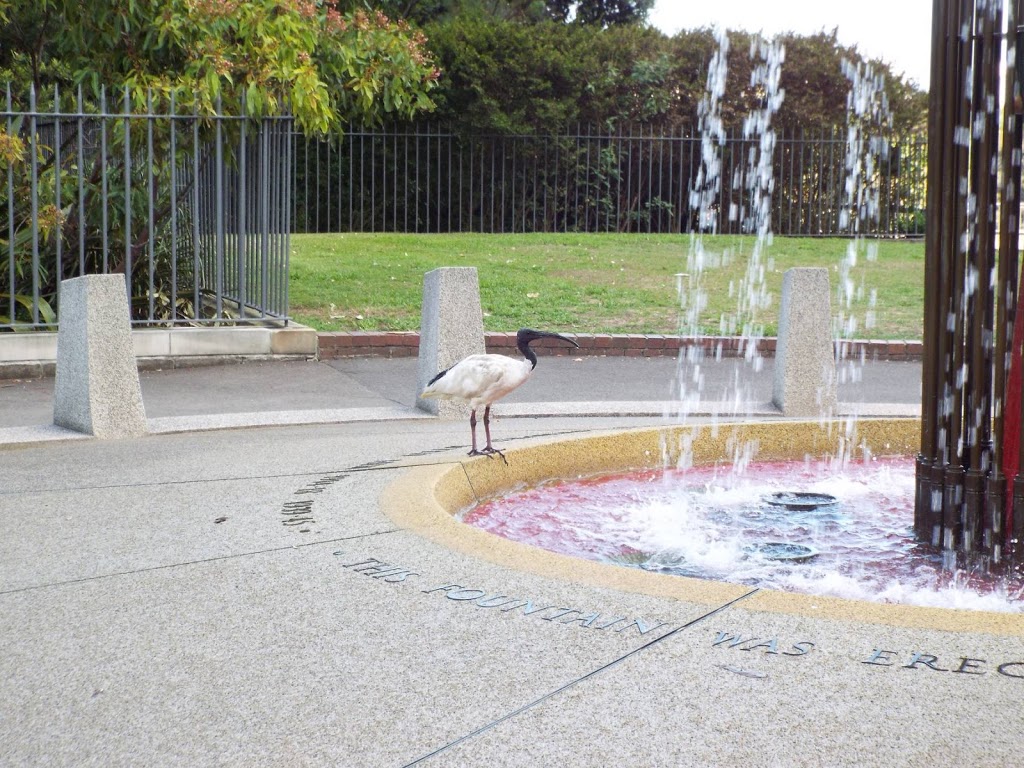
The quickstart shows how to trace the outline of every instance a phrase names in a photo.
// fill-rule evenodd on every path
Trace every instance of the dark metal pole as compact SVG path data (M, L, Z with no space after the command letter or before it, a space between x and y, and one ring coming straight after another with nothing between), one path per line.
M1004 524L1006 504L1006 480L1003 472L1004 412L1007 405L1005 393L1009 370L1009 355L1016 295L1017 252L1021 173L1020 150L1022 144L1021 95L1021 74L1024 69L1024 28L1017 28L1016 35L1008 41L1008 56L1020 51L1015 68L1007 69L1004 93L1004 135L1000 163L1003 185L1000 209L995 329L993 357L993 389L995 396L993 426L993 460L987 492L986 523L990 538L984 543L995 565L1004 560L1007 529ZM1010 5L1008 28L1014 29L1019 19L1021 0Z
M989 288L992 241L991 213L995 211L992 196L993 144L996 128L992 123L996 104L992 78L998 75L992 54L995 44L992 12L987 9L977 9L974 17L973 87L971 99L972 155L967 226L970 238L964 289L966 358L968 370L964 403L964 427L966 442L966 466L963 513L961 524L961 550L969 556L980 542L990 433L989 391L991 384L986 362L991 359L990 293Z
M1024 2L1017 0L1012 6L1008 28L1016 28L1014 54L1016 82L1007 86L1008 102L1012 97L1012 103L1007 105L1007 135L1012 137L1012 144L1007 151L1013 157L1004 202L1008 223L1004 258L1000 260L1001 311L1003 319L999 324L1007 351L1000 358L1002 365L997 366L997 383L1002 373L1006 383L997 385L997 391L1002 397L1002 408L1014 407L1009 400L1010 370L1015 361L1019 367L1021 351L1015 346L1020 340L1015 332L1018 327L1019 295L1018 287L1019 253L1017 224L1019 220L1021 184L1021 166L1020 153L1024 136L1024 45L1024 26L1017 26L1024 18ZM1018 446L1018 457L1001 455L1005 435L1001 418L998 424L997 460L996 469L1005 468L1005 474L1013 479L1011 484L996 474L993 480L1009 497L1009 503L1004 506L1001 502L991 513L994 520L1002 520L1004 525L1003 543L1007 561L1019 564L1022 554L1021 540L1024 536L1024 442L1019 434L1014 436ZM1017 430L1024 422L1024 398L1020 398L1015 421ZM993 505L1003 499L993 498Z
M951 366L952 333L949 328L952 309L952 283L953 257L958 241L954 214L957 204L956 156L953 138L956 130L957 96L960 87L958 50L959 0L938 0L942 26L942 76L937 85L941 90L941 106L938 112L940 142L928 151L941 152L941 164L933 193L941 202L929 219L938 236L933 267L935 286L934 304L937 318L935 326L927 330L934 335L931 377L935 390L934 411L935 421L930 478L931 488L926 537L935 546L942 545L943 507L945 495L946 470L950 463L950 427L955 415L950 407L951 385L947 373Z
M937 437L939 414L938 381L941 291L942 216L937 213L943 209L945 194L943 167L946 142L944 132L946 99L945 70L947 66L946 24L948 0L934 0L933 4L928 133L928 170L926 238L925 242L923 344L922 359L922 398L921 443L916 465L915 528L918 539L930 540L934 514L933 492L941 492L941 486L933 487L931 468L938 460Z
M952 334L946 368L946 400L951 403L946 453L948 458L944 480L942 545L947 554L955 551L960 542L964 475L963 437L965 424L963 367L964 363L966 326L964 299L964 278L966 274L968 253L964 242L969 223L965 195L956 194L952 209L954 223L952 255L951 286L949 310L951 316ZM953 172L950 177L958 187L968 185L970 176L970 134L973 116L973 106L970 94L961 78L954 76L956 81L956 118L953 136L955 146ZM968 35L956 37L957 74L967 72L971 64L972 45ZM970 0L962 0L958 20L962 23L972 18L973 4ZM950 29L961 29L958 24Z

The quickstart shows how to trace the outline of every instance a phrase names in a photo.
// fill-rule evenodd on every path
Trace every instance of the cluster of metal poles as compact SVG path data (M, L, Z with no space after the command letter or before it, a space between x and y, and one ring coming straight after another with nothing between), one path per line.
M915 528L918 539L942 549L948 567L1019 566L1024 560L1024 442L1020 438L1023 412L1019 385L1022 334L1014 322L1018 304L1022 110L1020 65L1024 64L1024 37L1016 32L1024 0L934 0L930 100L921 450L917 465Z

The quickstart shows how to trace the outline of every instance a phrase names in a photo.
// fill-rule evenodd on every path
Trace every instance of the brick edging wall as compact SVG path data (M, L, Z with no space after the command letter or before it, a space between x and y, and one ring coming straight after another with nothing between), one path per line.
M722 357L738 357L745 353L745 340L734 337L683 337L663 335L625 334L564 334L581 344L578 350L555 340L541 339L530 345L539 356L623 356L630 357L677 356L681 348L699 345L710 355L717 355L720 348ZM356 357L382 357L389 358L414 357L418 356L419 332L358 332L325 332L318 334L318 358L323 360ZM922 353L922 341L853 340L844 342L843 357L847 359L898 361L920 361ZM488 332L484 335L487 352L516 355L516 333ZM774 357L776 345L776 338L765 338L757 340L758 350L763 357Z

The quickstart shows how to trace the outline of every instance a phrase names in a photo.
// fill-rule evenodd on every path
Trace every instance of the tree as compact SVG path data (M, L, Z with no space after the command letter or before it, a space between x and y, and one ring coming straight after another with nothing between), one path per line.
M142 115L163 115L173 98L177 117L194 111L192 146L171 133L172 119L105 119L102 146L71 152L75 131L50 144L38 129L32 136L29 124L40 126L40 115L0 124L0 171L8 181L0 192L0 295L0 309L21 316L32 298L17 294L17 286L27 280L44 304L55 295L58 282L81 271L125 271L134 302L152 307L164 295L161 284L172 275L181 257L167 236L172 218L196 214L178 210L183 184L197 185L196 176L172 184L173 172L186 164L186 155L198 161L211 132L241 133L240 120L214 127L208 116L221 113L261 118L289 112L306 133L341 133L350 121L379 122L388 114L409 118L433 106L430 96L438 76L423 33L380 12L356 8L342 12L333 0L0 0L0 78L11 82L14 100L54 103L59 89L63 103L88 115L115 107L125 96ZM166 316L195 317L202 307L166 306ZM59 123L46 118L48 136L60 136ZM142 271L143 255L161 271L156 275ZM146 146L147 163L132 161L132 153ZM77 137L97 132L98 121L83 131L79 122ZM70 257L72 243L80 247L80 258ZM79 104L74 86L81 86L85 98Z
M461 18L452 22L428 27L442 73L437 95L439 116L467 129L505 133L530 133L538 131L556 131L579 119L580 104L585 98L584 91L596 66L592 50L588 49L588 37L582 29L548 22L530 26L507 21L482 23L479 19Z
M927 95L895 75L887 63L877 60L869 61L859 54L855 47L845 46L838 41L837 29L830 32L820 32L814 35L798 35L791 33L781 36L780 40L786 47L786 61L782 68L781 85L786 91L786 98L778 125L792 129L803 126L814 127L844 124L850 83L843 71L842 62L871 64L874 71L884 76L888 101L893 113L893 128L898 134L924 130L927 112Z
M530 24L462 17L426 27L443 74L436 95L438 118L467 128L511 132L558 131L578 123L607 126L630 121L664 126L695 125L697 106L704 94L708 64L718 46L710 28L685 31L671 37L644 25L620 24L609 26L553 22ZM856 49L840 45L834 32L807 36L788 34L779 39L787 48L780 82L787 95L772 124L786 130L844 125L846 118L846 100L850 84L843 72L842 61L863 62ZM748 112L759 107L763 96L749 85L753 63L748 53L754 36L745 32L730 32L731 45L723 117L729 130L739 131ZM894 76L883 62L872 62L875 71L884 73L896 131L907 132L921 127L926 114L927 95Z
M0 74L5 74L7 81L15 84L30 82L38 87L42 82L54 79L66 79L67 72L56 73L51 48L52 40L59 34L62 23L62 11L61 0L40 0L34 3L27 3L22 0L0 0Z
M409 117L432 106L429 96L437 76L423 35L403 21L394 21L381 12L358 8L341 13L333 0L1 0L5 20L0 38L6 44L0 62L8 78L30 77L37 91L55 82L129 87L137 104L144 104L150 91L160 97L176 91L180 103L190 102L203 113L211 113L219 102L224 109L244 109L250 115L276 114L287 106L305 130L317 133L340 129L351 120L379 121L385 113Z
M654 4L654 0L547 0L546 4L549 15L555 20L565 22L572 20L577 23L602 27L625 24L637 24L646 21L647 15Z
M401 18L420 25L471 17L487 22L496 21L514 21L522 23L536 23L547 21L593 25L600 27L644 23L655 0L377 0L372 5L390 16ZM347 9L365 8L365 0L340 0Z

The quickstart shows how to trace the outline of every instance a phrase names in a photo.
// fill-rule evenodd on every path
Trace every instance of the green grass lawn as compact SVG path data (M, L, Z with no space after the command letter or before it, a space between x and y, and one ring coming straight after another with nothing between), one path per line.
M291 315L299 322L321 330L415 330L419 327L423 274L441 266L473 266L478 268L485 329L508 332L526 326L565 332L598 333L678 333L680 325L677 273L699 274L688 261L694 242L689 235L616 235L578 234L480 235L337 234L291 236ZM837 289L841 267L851 241L840 239L778 238L761 252L768 307L738 315L738 299L755 243L752 237L719 236L702 239L707 257L698 282L708 302L700 317L701 333L717 334L749 321L763 327L765 335L775 335L783 272L793 267L826 267L832 284L832 314L856 319L855 338L920 339L922 334L924 244L919 241L883 241L874 243L857 248L856 264L849 272L852 300L847 308Z

